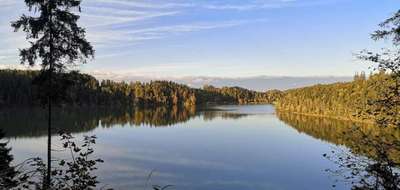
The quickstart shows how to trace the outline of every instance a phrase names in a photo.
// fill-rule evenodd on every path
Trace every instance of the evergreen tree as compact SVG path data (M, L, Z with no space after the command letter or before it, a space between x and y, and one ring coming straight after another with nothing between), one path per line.
M16 179L18 173L15 169L11 164L12 160L13 162L13 156L10 154L11 148L7 148L8 142L4 142L4 134L1 130L0 132L0 189L11 189L16 187L19 185L17 180Z
M57 84L57 79L55 74L64 72L67 66L73 64L78 60L85 62L87 58L94 56L94 50L90 43L85 40L85 30L77 25L77 22L80 17L74 13L75 10L80 11L81 0L24 0L30 12L34 12L34 14L26 15L22 15L19 20L12 22L12 26L16 31L21 30L25 32L27 40L30 42L30 47L20 50L21 64L27 63L31 65L41 64L43 77L41 82L45 84L46 88L42 88L47 98L48 110L48 142L47 175L45 185L48 189L51 182L51 124L52 102L60 93L54 84Z
M400 128L400 117L392 117L397 116L400 112L400 9L392 16L380 24L381 29L376 31L372 35L372 39L377 40L375 41L386 39L391 41L393 46L392 48L384 49L383 52L375 53L367 50L363 51L359 57L363 60L369 61L377 65L376 66L375 69L381 72L385 72L389 74L392 84L389 88L381 90L379 98L370 102L372 106L371 112L374 114L379 113L386 113L381 117L377 118L377 123L382 126L395 126Z
M396 130L400 130L400 51L400 9L394 16L381 23L382 30L376 31L372 36L373 40L390 39L393 43L393 48L384 50L384 52L375 53L368 51L363 51L359 57L363 60L369 61L377 64L376 69L382 75L386 76L385 80L382 80L371 89L377 93L374 98L367 101L366 107L367 113L374 116L374 120L378 127L383 129L388 128L392 128ZM363 137L356 143L370 146L369 151L373 153L373 157L367 159L356 154L346 154L340 153L333 156L324 155L339 165L340 170L348 172L341 172L345 179L350 179L354 190L362 190L366 189L375 190L400 190L400 163L397 156L392 156L400 153L400 142L397 138L393 141L389 141L382 136L375 135L373 139L369 138L370 136L357 128L350 133L354 134L356 133ZM385 86L381 84L390 84ZM362 118L362 115L357 115Z

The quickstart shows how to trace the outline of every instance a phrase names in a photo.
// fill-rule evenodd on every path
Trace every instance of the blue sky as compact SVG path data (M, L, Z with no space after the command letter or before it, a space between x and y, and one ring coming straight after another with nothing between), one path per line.
M347 76L363 70L367 70L367 64L363 64L355 59L353 53L366 48L375 48L383 45L370 40L369 34L377 28L377 24L393 14L400 6L400 1L396 0L145 0L84 0L81 17L81 25L87 28L88 38L96 48L96 59L76 68L85 72L113 77L129 76L162 77L202 76L225 77L245 77L265 75L274 76ZM18 48L26 46L23 33L14 33L8 24L27 11L21 0L0 0L0 68L9 67L18 67Z

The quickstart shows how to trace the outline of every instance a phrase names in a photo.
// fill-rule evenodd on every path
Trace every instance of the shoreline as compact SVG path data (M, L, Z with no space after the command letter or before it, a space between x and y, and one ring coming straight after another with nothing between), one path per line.
M299 115L314 117L321 118L333 119L336 120L345 121L357 123L363 124L367 124L374 125L375 123L374 121L368 120L352 119L347 117L331 116L324 115L318 114L305 113L299 112L295 112L288 110L282 110L275 108L276 112L281 112L294 114Z

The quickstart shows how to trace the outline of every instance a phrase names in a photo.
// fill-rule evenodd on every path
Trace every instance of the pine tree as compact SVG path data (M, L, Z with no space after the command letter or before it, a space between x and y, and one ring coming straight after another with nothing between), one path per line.
M377 41L386 39L392 42L393 47L389 49L384 49L383 52L376 53L371 51L363 51L359 57L363 60L369 61L376 64L375 69L381 72L384 72L389 74L391 78L385 82L393 84L389 88L382 90L380 94L380 98L369 103L374 107L370 110L375 114L381 112L385 113L382 117L378 118L377 123L381 126L394 126L400 129L400 117L398 117L400 110L400 9L392 16L380 24L381 29L376 31L372 35L372 39Z
M18 186L18 182L15 177L19 174L11 164L13 160L13 156L10 154L11 148L8 148L8 142L4 142L4 134L1 130L0 133L0 189L10 189Z
M49 188L51 183L51 136L52 130L51 123L52 105L53 99L63 93L54 88L57 81L56 75L65 71L68 65L75 64L78 60L85 63L86 59L94 56L94 50L90 43L85 38L85 30L77 25L77 22L80 17L75 14L74 10L81 11L81 0L24 0L30 12L34 12L34 14L26 15L22 15L19 19L11 24L15 31L21 30L26 33L26 39L30 42L30 47L20 50L21 64L27 63L30 65L41 65L42 69L43 82L47 88L42 89L47 98L48 112L48 142L47 175L44 188Z

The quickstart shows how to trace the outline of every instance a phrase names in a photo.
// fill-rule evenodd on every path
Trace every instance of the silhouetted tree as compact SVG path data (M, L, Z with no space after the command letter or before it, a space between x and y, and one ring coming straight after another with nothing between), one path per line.
M30 12L34 12L34 14L26 15L22 15L19 20L12 23L12 27L17 31L21 29L26 33L26 37L30 44L30 48L20 49L21 64L27 63L31 65L41 64L44 81L47 88L43 89L47 97L48 111L48 142L47 179L44 184L48 187L51 182L51 113L53 97L55 97L60 93L53 89L53 83L57 82L54 77L56 73L64 72L67 66L73 64L78 60L85 62L86 59L94 56L94 50L90 43L85 40L85 30L77 25L79 17L74 11L81 11L80 5L82 0L24 0Z
M79 147L73 140L74 137L70 134L65 133L60 135L62 143L63 148L70 152L71 160L59 160L58 166L59 165L61 169L56 169L52 171L56 177L54 181L51 185L52 189L78 190L85 189L90 190L96 188L99 183L96 176L92 173L97 169L97 163L103 163L103 159L93 159L92 155L94 152L94 148L93 146L96 142L96 136L84 136L83 144Z
M63 149L58 150L61 151L67 151L70 155L70 159L62 159L58 160L57 167L52 170L52 175L54 176L50 184L43 186L46 182L47 170L46 165L41 158L31 158L18 165L18 171L9 163L10 159L2 159L0 162L5 162L5 166L0 169L7 175L0 175L0 189L15 190L29 189L44 190L50 189L65 190L92 190L99 186L99 182L93 172L97 169L97 164L104 161L100 159L93 158L94 150L95 152L94 145L96 142L96 136L85 136L82 144L78 145L70 134L64 133L60 135ZM12 156L6 151L7 158L12 158ZM100 189L106 189L105 186ZM109 190L112 188L106 188Z
M16 179L18 173L15 168L11 165L12 160L13 162L13 156L10 154L11 148L8 147L8 142L3 139L4 138L4 134L0 129L0 189L10 189L18 186L19 185L17 180Z

